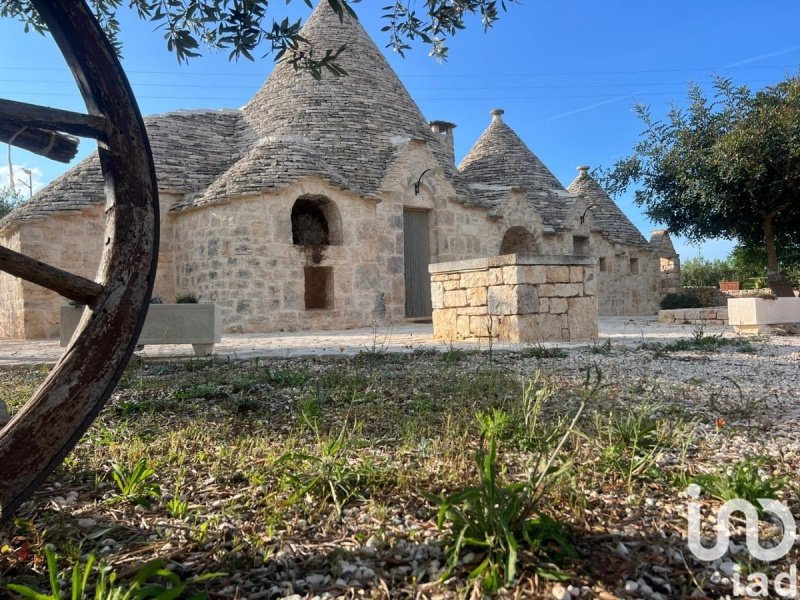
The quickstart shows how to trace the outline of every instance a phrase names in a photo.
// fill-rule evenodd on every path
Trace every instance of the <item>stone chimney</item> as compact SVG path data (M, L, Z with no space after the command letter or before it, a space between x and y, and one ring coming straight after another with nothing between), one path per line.
M499 108L495 108L490 111L490 115L492 116L492 121L495 122L503 122L502 116L505 112L504 109Z
M453 131L457 125L453 123L444 121L429 121L429 127L433 133L441 138L444 148L447 150L449 157L451 163L455 164L454 145L454 138Z
M579 178L584 178L589 177L589 176L588 172L590 168L590 166L586 165L581 165L577 167L577 169L579 174Z

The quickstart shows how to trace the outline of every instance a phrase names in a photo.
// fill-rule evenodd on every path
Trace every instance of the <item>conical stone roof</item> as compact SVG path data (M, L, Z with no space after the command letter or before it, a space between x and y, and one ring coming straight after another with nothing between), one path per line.
M541 215L545 225L557 229L561 228L567 213L577 199L568 192L537 156L531 151L517 134L502 120L502 109L491 110L492 121L457 168L469 185L474 195L485 196L488 204L490 195L494 195L499 186L523 188L526 196L534 205Z
M239 110L202 110L179 111L143 117L154 158L159 191L190 195L202 191L238 159L246 149L247 139L254 139ZM98 154L94 152L48 185L0 221L0 229L26 221L39 219L54 214L76 211L104 202L104 183Z
M279 63L264 85L243 109L245 119L260 136L276 139L296 139L314 147L319 158L328 165L328 169L349 183L353 192L368 196L377 195L393 147L412 137L426 142L450 181L457 186L457 174L440 141L430 130L423 115L378 48L358 21L346 14L341 21L326 1L322 0L301 30L301 35L319 52L346 46L338 61L348 74L342 78L323 71L321 80L315 80L309 73L296 70L286 62ZM276 162L291 161L292 147L283 151L276 145Z
M579 174L567 189L571 192L584 196L591 204L596 204L590 211L592 215L594 227L614 242L619 242L636 245L647 246L648 242L639 231L601 187L588 173L589 167L585 166L578 167Z

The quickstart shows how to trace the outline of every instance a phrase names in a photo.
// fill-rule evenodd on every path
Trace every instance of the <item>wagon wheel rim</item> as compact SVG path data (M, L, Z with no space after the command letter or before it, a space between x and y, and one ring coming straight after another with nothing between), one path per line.
M96 138L106 190L106 220L103 251L95 282L44 264L0 246L0 269L88 305L74 335L47 378L0 432L0 523L24 503L78 442L109 398L131 357L145 318L154 282L158 251L158 199L154 164L142 117L116 54L84 1L31 0L53 36L74 76L86 104L87 115L0 100L0 122L1 126L15 125L26 133L11 141L20 146L23 138L43 132L58 140L62 133Z

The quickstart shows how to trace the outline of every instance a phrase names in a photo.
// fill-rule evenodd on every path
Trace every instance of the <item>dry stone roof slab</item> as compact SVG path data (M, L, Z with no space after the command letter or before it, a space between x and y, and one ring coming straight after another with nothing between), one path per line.
M175 112L145 117L144 121L151 144L158 181L159 191L187 194L203 190L243 154L244 141L255 138L244 121L240 110L194 110ZM79 210L104 202L104 186L98 153L95 152L55 180L0 222L0 229L21 222L43 218L51 214Z
M293 181L309 176L320 176L336 186L346 190L351 188L350 183L333 170L319 155L312 144L303 139L275 138L265 138L248 151L246 155L229 169L203 193L190 201L186 205L201 206L226 202L228 198L256 194L283 187ZM175 208L183 208L184 203Z
M588 167L583 166L578 167L579 175L570 185L567 189L571 192L584 196L594 207L590 209L594 226L613 242L618 242L641 246L649 246L648 242L639 231L602 188L588 173Z
M490 205L497 202L496 186L513 186L521 188L540 214L545 226L554 230L561 228L567 214L576 201L576 196L567 192L559 181L508 125L502 121L502 109L491 110L492 121L457 168L468 183L473 194L481 198L485 204Z

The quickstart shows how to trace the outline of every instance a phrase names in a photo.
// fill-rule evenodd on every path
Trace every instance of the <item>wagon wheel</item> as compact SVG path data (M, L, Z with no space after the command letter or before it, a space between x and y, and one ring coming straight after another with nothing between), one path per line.
M31 0L63 53L83 96L89 114L80 114L0 99L0 139L67 163L78 142L71 135L96 138L106 189L106 220L102 258L95 282L71 274L0 246L0 269L88 305L69 346L40 387L0 433L0 521L7 519L60 463L90 425L113 390L131 356L146 314L155 276L158 244L158 200L153 160L141 115L117 57L85 3L59 0Z

